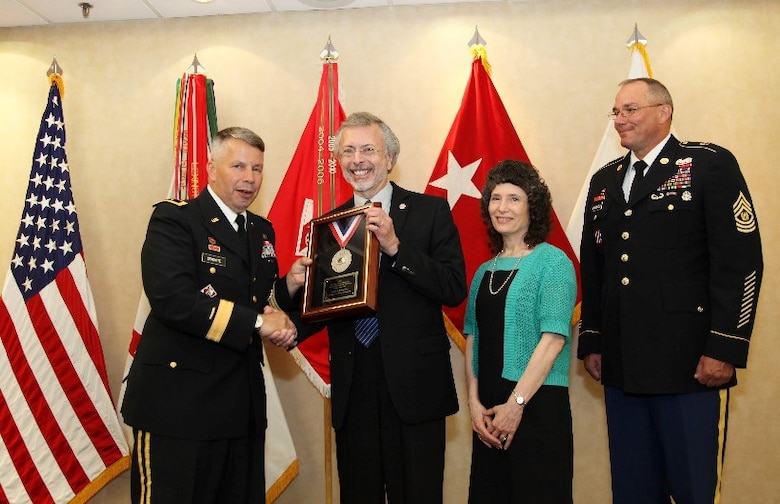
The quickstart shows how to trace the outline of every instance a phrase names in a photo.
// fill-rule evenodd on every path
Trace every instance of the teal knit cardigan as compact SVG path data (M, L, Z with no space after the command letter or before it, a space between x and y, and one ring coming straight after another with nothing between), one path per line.
M544 332L556 333L565 337L566 342L545 381L544 385L568 386L571 342L571 324L577 293L576 275L572 263L563 251L546 242L540 244L519 263L518 270L508 288L505 308L504 337L504 352L502 377L511 381L519 380ZM463 334L473 336L473 373L478 378L479 348L479 333L476 318L476 298L482 278L492 269L493 259L480 266L473 277L466 309ZM517 258L499 258L496 268L500 270L509 270L517 263Z

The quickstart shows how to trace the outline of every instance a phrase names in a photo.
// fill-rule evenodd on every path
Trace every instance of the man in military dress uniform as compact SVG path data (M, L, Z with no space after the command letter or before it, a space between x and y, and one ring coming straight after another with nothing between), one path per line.
M143 285L151 307L129 375L122 411L126 424L133 426L135 441L131 475L132 503L265 503L264 458L266 411L261 337L278 345L289 346L297 332L285 313L274 308L291 308L291 298L303 282L303 266L295 264L286 278L279 278L274 245L274 230L268 221L246 210L258 194L263 179L264 143L255 133L243 128L229 128L216 134L208 167L209 185L200 196L190 201L165 201L155 206L141 254Z
M588 373L605 386L614 503L669 503L671 495L677 504L716 502L719 497L725 438L729 388L736 384L735 368L745 368L763 268L760 236L751 197L734 155L718 145L678 141L670 132L674 104L666 87L654 79L634 79L622 82L611 113L622 145L631 151L599 170L592 178L586 205L581 250L583 301L578 353Z

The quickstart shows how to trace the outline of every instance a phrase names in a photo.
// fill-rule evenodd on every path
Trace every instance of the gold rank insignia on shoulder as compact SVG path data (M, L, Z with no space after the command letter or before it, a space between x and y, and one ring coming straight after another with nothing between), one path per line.
M756 230L756 222L754 212L751 204L741 191L732 206L737 230L742 233L750 233Z
M188 201L184 200L171 199L167 199L160 202L161 203L167 203L172 204L180 207L188 205Z

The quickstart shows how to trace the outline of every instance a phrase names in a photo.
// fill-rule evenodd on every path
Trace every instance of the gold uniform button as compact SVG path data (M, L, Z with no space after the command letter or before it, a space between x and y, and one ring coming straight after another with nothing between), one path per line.
M667 207L668 210L670 211L674 210L675 207L674 204L669 204Z
M252 295L254 296L252 296L252 301L253 303L257 303L257 296Z
M626 286L629 285L630 281L628 277L623 277L621 281L622 285Z
M628 262L629 258L629 255L627 254L622 254L620 258L622 262Z
M211 274L215 274L216 273L216 269L215 267L211 267L210 266L209 271Z
M705 311L704 307L700 306L697 307L697 312L702 313Z
M169 364L169 366L171 369L175 369L178 365L179 364L175 361L171 361Z
M631 209L627 209L624 213L625 216L627 217L631 217L633 213L633 210Z
M624 240L628 240L630 236L629 232L625 231L621 233L621 238Z

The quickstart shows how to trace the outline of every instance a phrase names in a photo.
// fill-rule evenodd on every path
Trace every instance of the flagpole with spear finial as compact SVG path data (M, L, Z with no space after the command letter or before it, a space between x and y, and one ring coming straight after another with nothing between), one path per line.
M474 58L480 58L485 69L490 77L492 73L492 69L487 59L487 53L485 47L488 43L481 36L476 25L475 26L475 32L468 44L471 52Z
M328 130L330 133L329 141L333 139L335 132L335 124L336 120L334 111L337 103L337 90L334 85L334 70L333 65L338 61L339 51L333 46L330 35L327 42L320 54L320 58L324 63L328 65L327 111ZM336 200L336 180L337 172L335 154L335 149L333 145L328 145L328 172L330 192L329 208L334 208L338 202ZM321 202L321 188L317 193ZM320 206L317 215L321 215L322 206Z
M626 43L627 48L630 50L636 49L639 53L644 61L645 67L647 69L648 77L652 78L653 74L646 48L648 40L639 31L636 23L632 34L629 38Z
M64 97L64 82L62 78L63 70L58 63L55 54L51 64L47 71L47 75L49 79L50 84L56 84L59 90L60 98L63 99Z
M197 55L195 52L193 60L190 66L187 70L186 74L199 74L205 72L205 68L200 65Z
M339 51L333 46L330 35L326 44L320 54L320 58L327 67L327 93L325 97L327 101L325 108L327 115L326 119L328 126L329 135L328 142L328 158L327 162L330 193L329 208L334 208L338 202L336 200L336 182L337 170L335 154L336 146L332 144L335 134L336 119L335 114L335 109L337 105L337 90L334 84L334 64L338 61ZM325 495L325 504L332 504L333 480L332 456L331 401L330 397L323 397L324 447ZM318 202L317 216L322 214L322 185L318 184L317 192ZM322 158L318 162L322 167Z

